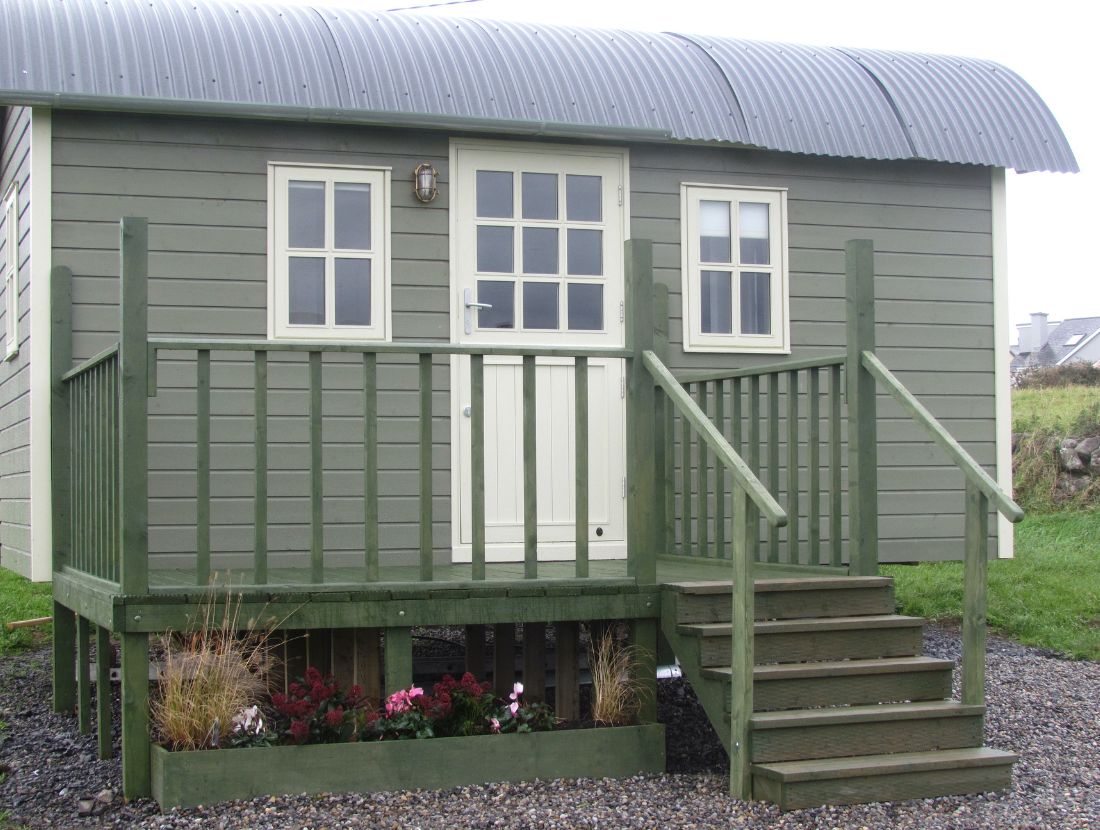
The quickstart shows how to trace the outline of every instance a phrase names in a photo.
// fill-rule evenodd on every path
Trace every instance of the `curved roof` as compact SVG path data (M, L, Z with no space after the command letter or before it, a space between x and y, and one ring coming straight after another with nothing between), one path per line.
M240 4L219 0L5 0L5 25L0 31L0 101L98 109L206 113L248 117L277 117L599 137L718 142L788 152L875 159L923 159L1035 170L1077 171L1070 147L1048 108L1027 83L1005 67L984 60L868 50L801 46L665 33L656 34L317 7Z

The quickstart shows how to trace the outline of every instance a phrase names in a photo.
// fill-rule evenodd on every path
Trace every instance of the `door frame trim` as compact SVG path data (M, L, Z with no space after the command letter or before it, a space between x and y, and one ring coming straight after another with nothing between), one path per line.
M457 285L458 241L457 231L458 219L454 189L458 167L458 153L461 148L484 150L501 149L583 156L596 154L621 158L622 191L621 219L622 225L622 245L631 238L630 218L631 214L630 151L626 146L607 144L563 144L516 140L488 140L451 137L449 143L447 177L447 196L449 247L448 280L449 336L451 344L459 342L460 316L462 312ZM459 462L460 422L457 416L460 404L459 384L455 381L457 358L453 355L449 363L449 419L450 449L449 456L450 478L450 557L452 562L470 561L455 558L455 552L462 546L460 529L461 525L460 504L461 471ZM594 546L590 546L590 559L602 558ZM627 546L630 542L624 522L624 539ZM491 561L487 551L486 561Z

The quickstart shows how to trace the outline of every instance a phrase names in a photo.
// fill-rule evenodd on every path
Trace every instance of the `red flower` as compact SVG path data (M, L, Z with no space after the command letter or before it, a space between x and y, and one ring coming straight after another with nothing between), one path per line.
M290 733L296 743L302 743L309 737L309 726L305 721L299 720L295 720L291 722Z
M325 720L327 725L333 728L339 727L343 723L344 717L344 711L342 707L338 707L338 708L330 710L325 713Z

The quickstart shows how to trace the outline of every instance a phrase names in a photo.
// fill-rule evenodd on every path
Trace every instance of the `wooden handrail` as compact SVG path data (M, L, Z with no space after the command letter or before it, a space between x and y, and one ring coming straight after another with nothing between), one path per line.
M402 341L388 342L302 341L286 341L221 338L177 338L151 337L148 342L151 348L158 351L192 351L313 352L434 355L432 354L532 357L628 358L634 353L624 348L584 347L546 347L471 345L443 342Z
M769 523L775 527L785 526L789 520L787 514L703 411L687 393L669 370L651 350L643 353L643 363L687 422L691 424L714 453L719 461L730 471L738 485L743 488L750 499L761 511Z
M119 344L115 343L62 374L59 380L63 383L67 382L78 376L87 372L118 354L119 350Z
M951 435L942 425L876 356L872 351L862 351L861 356L862 364L886 389L902 407L919 424L924 427L932 439L944 449L963 473L969 482L987 497L1001 514L1013 522L1019 522L1024 516L1024 512L1014 501Z
M833 355L822 357L775 363L735 370L707 370L683 372L676 376L680 384L725 380L765 375L782 372L799 371L807 369L841 366L847 361L845 355Z

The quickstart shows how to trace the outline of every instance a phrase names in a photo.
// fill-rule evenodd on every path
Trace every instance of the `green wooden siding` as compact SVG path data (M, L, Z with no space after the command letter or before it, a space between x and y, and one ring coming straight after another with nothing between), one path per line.
M155 335L266 336L267 163L275 160L392 167L392 328L396 340L449 339L448 135L441 133L304 125L55 112L53 238L55 263L74 267L74 358L84 359L107 345L117 333L117 221L122 214L150 218L150 331ZM858 236L875 240L879 356L988 470L995 459L990 190L988 170L927 163L876 163L707 148L631 145L631 236L652 239L656 281L668 287L670 315L668 364L672 369L742 367L776 360L776 356L686 354L681 350L680 182L706 182L789 187L792 359L834 354L844 350L844 241ZM962 477L896 405L879 391L880 535L883 561L961 557L964 536ZM211 363L211 544L213 567L252 570L255 553L255 367L244 354L213 353ZM193 352L160 359L157 397L150 401L150 546L159 565L188 563L196 548L196 362ZM270 355L267 371L268 479L271 566L305 564L311 547L309 361L306 355ZM382 565L421 563L419 369L415 359L378 357L378 540ZM326 566L361 566L364 555L363 359L334 355L324 359L322 449ZM447 559L450 543L450 377L446 360L432 362L431 476L432 544L435 562ZM426 159L440 170L440 197L429 206L415 202L410 170ZM707 539L732 538L732 491L727 486L720 511L712 498L706 509ZM809 502L806 446L799 453L802 504ZM829 539L834 507L822 500L819 533ZM788 436L786 396L779 395L779 435ZM798 408L801 436L810 434L805 401ZM780 484L785 486L786 452L780 448ZM802 521L803 544L808 544L809 524ZM679 429L673 454L683 455ZM792 546L782 530L783 551ZM713 523L722 514L723 534Z
M18 207L19 215L19 354L11 360L0 361L0 564L29 577L31 566L30 499L30 346L30 170L31 108L13 107L0 110L0 200L5 197L14 182L19 188ZM4 284L0 280L0 349L4 344L10 321L6 318L7 301ZM0 262L7 263L5 216L0 211Z

